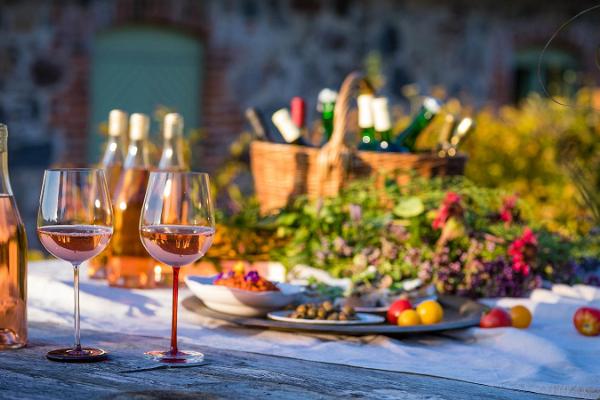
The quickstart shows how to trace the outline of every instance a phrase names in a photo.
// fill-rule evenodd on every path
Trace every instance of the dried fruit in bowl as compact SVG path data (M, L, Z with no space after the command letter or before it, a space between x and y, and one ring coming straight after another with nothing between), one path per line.
M244 275L244 272L237 269L235 271L223 274L219 274L214 281L214 285L226 286L226 287L257 292L274 291L279 291L279 288L273 283L260 276L257 271L250 271Z

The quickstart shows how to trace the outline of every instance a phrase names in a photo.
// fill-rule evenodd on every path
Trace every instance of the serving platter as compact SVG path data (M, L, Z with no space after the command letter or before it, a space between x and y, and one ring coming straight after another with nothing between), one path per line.
M185 299L182 304L185 308L202 316L224 321L251 328L269 329L292 332L303 332L340 334L354 336L380 334L390 336L401 336L449 331L459 329L463 329L478 325L484 309L483 305L471 300L455 296L443 296L438 296L438 300L444 308L444 318L442 322L432 325L423 325L404 327L392 325L385 323L365 325L332 325L309 323L303 323L273 320L265 318L236 316L212 310L205 306L198 298L191 296Z
M356 313L356 319L352 320L328 320L324 319L320 320L316 320L293 318L289 317L291 310L281 310L268 313L266 316L272 320L292 323L305 324L335 325L343 325L341 326L354 325L379 324L385 321L384 317L377 315L365 313Z

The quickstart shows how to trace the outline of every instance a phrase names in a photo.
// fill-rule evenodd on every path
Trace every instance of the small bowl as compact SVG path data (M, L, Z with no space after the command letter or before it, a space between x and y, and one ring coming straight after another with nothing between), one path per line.
M255 292L218 285L213 284L215 277L197 276L187 276L184 281L194 295L198 297L207 307L220 312L233 315L251 317L264 316L270 312L281 309L291 304L297 300L299 295L304 291L303 287L282 283L274 282L281 291L273 291Z

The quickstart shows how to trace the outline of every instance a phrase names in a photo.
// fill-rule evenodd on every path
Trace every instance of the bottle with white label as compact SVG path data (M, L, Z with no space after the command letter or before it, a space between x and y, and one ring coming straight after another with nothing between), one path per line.
M379 144L376 139L373 118L373 112L372 108L373 98L373 94L362 94L357 97L358 111L358 121L360 137L360 141L358 147L359 150L368 151L379 151Z
M272 121L283 137L287 144L291 144L312 147L312 145L303 137L301 133L301 129L294 123L292 119L289 111L285 107L275 112L272 116Z
M372 108L375 132L379 138L379 151L386 152L396 152L400 151L392 141L392 127L388 104L388 99L384 97L379 97L372 100Z

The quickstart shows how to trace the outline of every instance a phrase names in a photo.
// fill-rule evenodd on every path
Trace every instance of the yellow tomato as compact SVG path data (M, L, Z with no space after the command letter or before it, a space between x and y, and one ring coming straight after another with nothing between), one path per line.
M516 328L525 329L531 324L532 320L532 315L530 311L525 307L521 305L517 305L510 309L510 313L512 321L512 326Z
M399 316L397 320L399 326L412 326L421 324L421 320L418 313L413 309L407 309L409 310L404 310Z
M428 300L418 305L416 310L419 316L422 323L426 325L435 324L441 322L443 318L443 309L441 305L436 301L432 300Z

